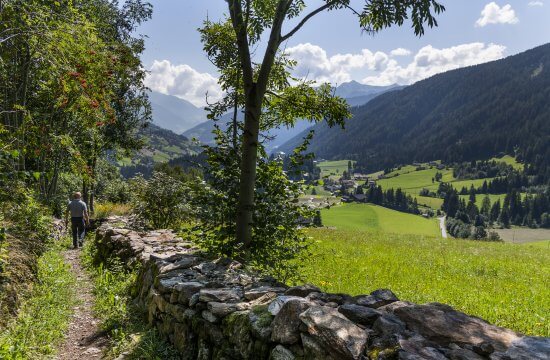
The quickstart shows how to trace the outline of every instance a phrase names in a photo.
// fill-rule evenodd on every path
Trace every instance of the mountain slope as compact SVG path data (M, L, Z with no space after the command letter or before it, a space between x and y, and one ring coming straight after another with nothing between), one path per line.
M154 124L149 124L146 128L140 130L140 135L145 139L145 145L142 150L136 153L130 158L129 157L121 159L118 163L124 176L130 177L139 172L146 175L150 174L154 165L157 163L166 162L184 155L194 154L202 150L198 146L182 135L177 134L169 130L160 127Z
M167 129L179 134L205 121L206 119L206 112L202 109L195 106L189 102L174 96L162 94L157 92L151 92L149 97L152 107L152 115L154 124L162 128Z
M345 130L330 129L324 124L315 125L316 134L309 148L318 156L325 158L347 158L356 159L359 167L368 170L375 170L401 163L439 159L446 161L458 161L492 157L499 152L514 153L514 149L519 149L526 161L534 162L536 157L548 158L550 129L550 43L517 55L493 62L443 73L397 91L393 91L379 96L363 106L353 109L353 118L347 121ZM303 133L282 146L280 150L287 151L301 140Z
M335 90L335 94L347 99L349 106L359 106L368 102L380 94L397 89L404 88L398 85L382 86L375 86L365 85L352 81L338 86ZM268 135L274 138L265 144L267 152L272 152L278 150L281 145L310 128L313 124L305 120L298 120L293 128L283 127L271 130ZM212 133L215 124L211 121L206 121L182 133L189 138L195 138L202 143L212 145L214 141ZM226 114L219 119L218 124L222 129L227 129L226 124L231 122L232 114Z

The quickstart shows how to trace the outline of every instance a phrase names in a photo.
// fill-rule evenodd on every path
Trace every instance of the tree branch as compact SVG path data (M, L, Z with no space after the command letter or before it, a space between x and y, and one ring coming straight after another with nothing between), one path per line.
M264 56L258 77L258 95L262 98L267 87L268 81L277 51L281 42L281 31L283 23L287 13L287 9L292 0L279 0L271 29L270 37L268 43Z
M290 32L283 36L282 36L280 41L283 42L294 35L304 24L314 16L323 11L327 9L331 6L339 2L335 0L331 1L320 7L311 12L302 19Z
M230 0L228 2L231 20L236 34L238 50L243 70L243 79L245 87L249 88L253 86L253 70L251 60L248 38L246 25L243 18L243 14L240 2L240 0Z

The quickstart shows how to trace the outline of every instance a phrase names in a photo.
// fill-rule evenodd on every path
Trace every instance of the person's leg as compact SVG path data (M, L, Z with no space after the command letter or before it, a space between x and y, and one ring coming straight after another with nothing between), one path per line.
M78 247L78 222L77 222L73 219L71 219L71 226L73 243L73 247L76 248Z
M84 241L85 235L85 223L83 218L80 223L79 232L79 246L82 246Z

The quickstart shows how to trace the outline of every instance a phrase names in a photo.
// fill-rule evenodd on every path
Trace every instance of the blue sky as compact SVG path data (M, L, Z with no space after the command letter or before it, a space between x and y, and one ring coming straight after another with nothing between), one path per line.
M550 0L510 0L506 1L470 0L441 0L448 10L438 17L439 27L427 30L425 36L419 38L414 36L409 24L385 30L373 36L361 32L357 20L350 12L343 10L323 13L315 17L284 45L291 56L299 62L294 74L321 82L327 81L336 84L352 80L375 85L387 85L392 83L409 84L443 71L493 60L518 53L550 41ZM213 20L221 18L228 11L225 0L150 0L154 7L153 19L139 29L139 33L147 35L146 50L142 57L144 65L151 73L147 80L148 86L154 90L186 99L198 106L203 105L206 91L214 99L222 94L216 84L216 70L204 55L197 30L208 15ZM306 1L307 9L313 9L322 2L316 0ZM352 1L356 8L361 8L361 1ZM293 23L288 23L286 29L290 28Z

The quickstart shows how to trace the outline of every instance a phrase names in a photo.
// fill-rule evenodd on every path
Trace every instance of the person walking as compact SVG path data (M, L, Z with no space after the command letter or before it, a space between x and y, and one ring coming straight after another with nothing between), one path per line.
M89 224L89 218L86 203L81 200L81 193L76 191L73 195L73 199L68 203L65 214L65 225L68 226L68 215L71 214L71 226L73 242L73 246L75 249L82 246L84 241L85 233L85 226Z

